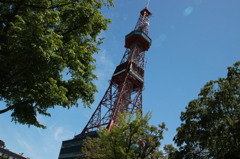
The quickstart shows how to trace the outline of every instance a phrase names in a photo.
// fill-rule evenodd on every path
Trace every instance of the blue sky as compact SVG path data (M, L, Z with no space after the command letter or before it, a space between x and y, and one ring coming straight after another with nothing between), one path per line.
M226 76L227 68L240 59L240 0L151 0L149 8L153 15L150 21L149 35L153 41L150 50L146 53L147 63L145 71L145 88L143 94L143 108L144 112L152 111L152 118L150 123L156 125L164 121L169 129L164 135L163 144L173 143L172 140L176 132L176 128L180 125L180 114L185 108L190 100L196 99L200 90L206 82ZM108 10L104 8L103 12L105 16L112 19L112 24L109 25L109 30L101 33L101 36L106 37L99 53L95 55L97 68L95 71L99 78L96 82L99 92L95 95L96 100L91 109L83 108L81 102L78 108L65 109L58 107L48 111L52 114L52 118L39 116L39 120L49 128L44 130L17 124L11 122L10 113L6 113L0 116L0 139L6 142L6 147L15 152L24 153L24 155L33 159L55 159L58 157L62 140L72 139L76 134L81 132L107 89L108 83L115 68L119 63L125 50L124 45L124 36L134 29L136 23L139 16L139 11L145 7L147 0L115 0L115 7Z

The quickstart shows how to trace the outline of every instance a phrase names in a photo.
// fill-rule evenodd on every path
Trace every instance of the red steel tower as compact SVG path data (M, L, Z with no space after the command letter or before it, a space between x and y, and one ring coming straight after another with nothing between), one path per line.
M83 130L81 134L85 134L94 131L100 127L105 127L110 130L112 126L116 124L116 119L119 112L129 112L131 113L142 109L142 92L144 84L144 73L145 57L145 53L149 48L151 44L151 40L148 36L149 18L151 16L151 12L146 8L140 12L140 16L134 30L125 36L125 46L126 50L120 63L116 68L114 72L110 81L110 84L104 96L87 124Z
M145 53L149 48L151 44L151 40L148 35L149 20L151 13L147 7L140 11L140 16L138 20L134 30L125 36L125 46L126 50L120 63L116 68L114 72L110 81L110 84L106 92L92 116L83 130L80 135L76 135L72 140L63 141L62 147L60 153L59 159L72 159L81 155L81 153L76 151L77 147L81 147L82 141L86 136L96 137L96 130L100 127L105 127L109 130L111 130L112 126L117 125L116 120L119 113L126 112L134 113L136 111L142 110L142 93L144 85L144 75L145 57Z

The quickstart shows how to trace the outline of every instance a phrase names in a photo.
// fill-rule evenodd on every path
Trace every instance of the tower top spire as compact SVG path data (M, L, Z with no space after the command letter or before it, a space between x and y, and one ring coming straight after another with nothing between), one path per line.
M148 10L148 8L150 1L151 0L148 0L147 3L146 7Z

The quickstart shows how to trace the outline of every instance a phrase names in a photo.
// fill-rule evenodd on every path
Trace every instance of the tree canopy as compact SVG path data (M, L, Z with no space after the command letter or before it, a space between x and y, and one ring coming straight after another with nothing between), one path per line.
M83 146L82 151L84 155L85 159L117 159L115 158L122 159L154 159L162 156L162 152L158 149L161 144L160 140L163 139L163 133L166 129L164 123L163 123L157 127L155 126L150 126L147 121L151 118L149 112L145 117L141 117L140 113L135 114L124 114L120 115L118 122L119 125L114 127L109 131L106 129L101 129L98 133L100 138L87 138L84 142Z
M101 7L109 7L113 5L112 0L10 0L1 0L0 3L0 100L7 104L1 103L0 110L0 114L10 111L13 121L24 124L45 128L36 118L38 114L50 116L47 110L57 105L68 108L78 104L79 99L83 102L84 106L90 106L94 99L94 94L97 90L93 82L97 77L92 73L95 68L93 54L98 53L98 45L102 43L102 39L97 37L100 32L107 29L107 24L111 22L101 14Z
M182 124L177 130L177 134L174 139L177 145L180 146L180 150L181 158L214 158L218 159L225 158L240 158L240 89L240 61L234 64L233 67L228 67L228 73L226 78L220 78L217 80L208 82L203 88L199 94L198 98L191 101L186 108L186 112L182 112L181 117Z

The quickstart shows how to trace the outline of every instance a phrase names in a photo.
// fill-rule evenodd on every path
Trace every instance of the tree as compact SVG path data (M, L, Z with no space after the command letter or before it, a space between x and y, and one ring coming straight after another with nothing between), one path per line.
M186 108L186 112L182 112L181 117L182 124L177 130L177 134L174 139L176 144L180 147L180 154L182 154L183 158L215 158L219 159L224 158L240 158L240 98L240 61L234 64L233 67L228 67L228 73L226 78L219 78L218 80L209 82L204 86L199 95L198 98L191 101Z
M165 156L166 159L176 159L177 158L176 154L177 150L172 144L167 144L169 145L165 145L163 148Z
M110 132L106 129L102 129L98 132L99 138L87 138L84 142L83 146L82 151L84 155L85 159L116 159L114 158L123 159L153 159L157 158L163 154L159 151L159 147L161 144L160 140L163 139L163 133L166 129L164 123L163 123L157 127L148 125L148 122L150 118L149 112L146 116L142 117L139 112L135 114L124 114L120 115L118 122L118 126L113 127Z
M113 5L112 0L10 0L1 0L0 3L0 100L7 104L1 106L0 114L11 111L12 120L22 124L32 125L44 128L35 117L39 114L50 116L47 110L57 105L67 108L77 105L79 99L83 102L84 106L90 106L94 99L94 94L97 90L93 82L96 78L92 71L95 69L93 54L98 53L98 45L102 43L102 39L97 37L100 32L107 29L107 25L111 21L103 16L100 9L105 6L109 7Z

